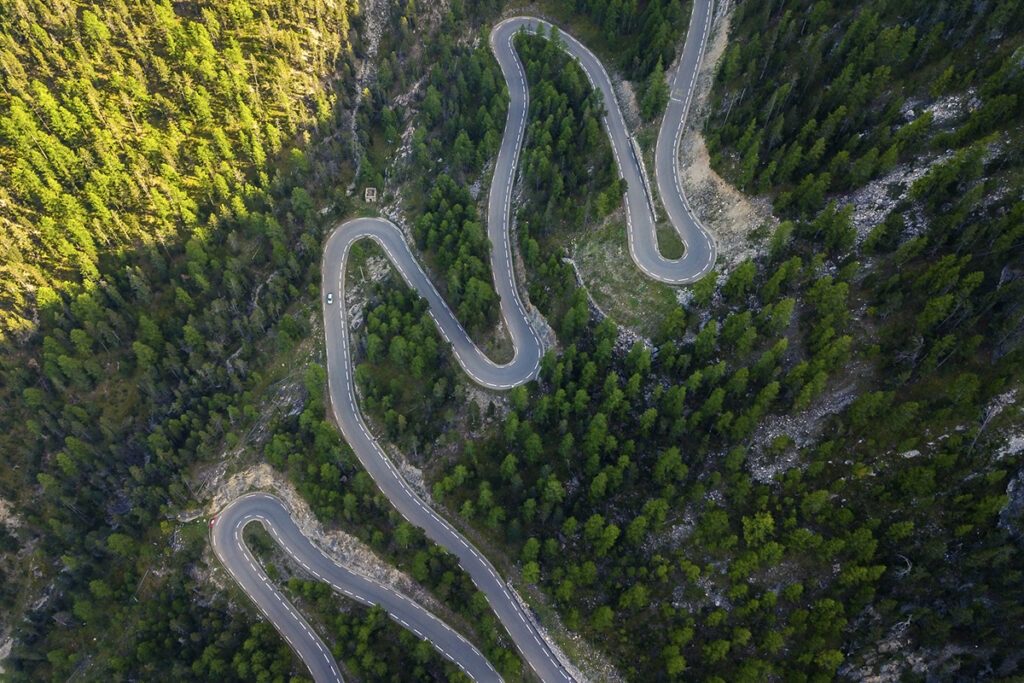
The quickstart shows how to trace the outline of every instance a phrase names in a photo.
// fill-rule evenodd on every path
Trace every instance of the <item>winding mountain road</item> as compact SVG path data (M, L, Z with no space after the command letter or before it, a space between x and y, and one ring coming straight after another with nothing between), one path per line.
M400 624L422 638L428 637L441 654L454 662L472 679L478 681L501 681L500 676L483 655L462 636L420 605L391 588L337 564L311 543L300 530L279 498L265 493L252 493L236 499L221 512L212 528L211 536L214 549L235 580L240 584L308 666L316 681L342 681L341 674L329 651L303 618L271 583L242 540L242 532L247 525L254 522L262 524L289 556L313 578L329 583L334 590L367 605L380 605Z
M712 18L713 0L695 0L689 28L676 71L670 82L670 95L655 147L655 175L660 197L669 219L678 232L685 247L684 255L673 274L675 279L665 280L679 284L691 283L704 277L715 264L716 248L709 234L692 211L680 181L679 158L679 147L694 92ZM647 242L657 249L656 239Z
M482 387L505 390L536 378L544 345L531 325L515 282L510 243L509 218L518 157L525 132L529 101L525 72L512 44L516 31L550 30L550 25L536 18L514 17L496 25L489 40L507 82L510 96L508 116L489 195L488 234L492 245L491 265L502 316L516 353L511 361L500 366L489 359L473 342L421 268L398 227L383 218L358 218L340 225L327 239L322 262L323 292L335 294L337 305L324 305L328 385L334 415L345 438L382 492L409 522L422 528L430 539L456 555L513 639L523 658L543 681L574 681L564 657L550 642L491 563L409 486L368 429L357 406L345 297L345 267L352 244L366 238L379 243L404 280L428 302L430 314L465 372ZM665 259L658 251L651 191L607 74L597 57L569 35L559 33L563 48L579 62L593 86L602 92L606 110L604 121L621 175L628 185L625 197L630 255L640 269L655 280L675 284L694 282L711 270L716 255L713 242L689 208L678 181L678 147L709 24L713 0L695 0L691 25L673 83L671 99L657 140L656 171L660 196L687 249L681 259ZM339 670L309 626L265 579L242 542L241 529L252 520L263 523L287 551L316 576L363 602L383 605L399 623L411 623L442 652L476 680L495 680L497 674L468 642L403 597L329 561L303 537L278 499L263 494L241 497L224 510L211 531L215 551L237 581L305 661L317 681L340 680Z

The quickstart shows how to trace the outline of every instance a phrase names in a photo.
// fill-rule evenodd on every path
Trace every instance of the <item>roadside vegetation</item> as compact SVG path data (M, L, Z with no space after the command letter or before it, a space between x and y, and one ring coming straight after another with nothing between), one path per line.
M404 8L396 4L389 17L393 31L381 39L383 59L376 82L368 89L358 113L360 135L367 148L381 153L363 158L360 178L373 178L377 168L387 168L396 178L390 182L380 179L398 202L427 270L440 291L473 338L487 346L492 355L501 356L494 333L499 317L490 264L490 249L484 218L490 169L485 166L497 152L505 123L508 100L503 76L485 40L475 47L456 36L490 13L469 17L454 11L444 16L436 34L423 41L415 5L409 2ZM411 99L414 106L392 104L398 99ZM395 153L404 155L396 164Z
M455 664L443 658L431 644L392 621L384 610L378 607L371 608L337 594L324 582L313 580L281 550L262 526L253 524L246 527L244 535L246 543L270 579L307 620L329 648L346 680L403 681L469 681Z
M570 26L573 34L598 55L607 66L613 68L631 82L635 91L640 114L644 121L656 120L662 112L668 100L668 88L664 76L676 58L689 24L692 3L679 0L651 0L641 3L630 0L575 0L571 3L551 0L538 0L536 5L542 14Z
M338 524L367 544L372 550L409 575L459 616L470 631L466 633L498 670L509 676L516 676L523 666L508 636L467 574L461 570L455 557L428 540L422 530L407 523L377 488L370 476L364 471L328 416L325 398L326 375L322 367L315 364L308 368L305 378L307 397L300 411L274 415L269 425L269 435L263 445L263 457L275 468L287 475L318 519L327 524ZM390 301L371 312L371 321L394 311L412 299L400 289L381 289L374 294ZM382 413L387 434L400 427L396 414L371 393L365 402L377 414ZM388 356L393 364L389 370L404 378L412 374L414 387L418 379L410 365L413 361L396 353ZM416 317L398 318L403 334L412 335L417 328ZM419 325L425 327L422 317L432 324L428 333L436 336L436 328L423 312ZM378 329L375 322L369 322L369 329ZM418 307L423 305L415 301L407 305ZM388 345L396 347L395 336ZM361 375L366 371L361 367L356 373Z

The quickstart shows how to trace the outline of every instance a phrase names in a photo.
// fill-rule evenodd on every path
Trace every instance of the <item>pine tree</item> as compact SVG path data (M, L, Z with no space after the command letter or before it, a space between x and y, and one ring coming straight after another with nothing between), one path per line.
M655 67L647 79L644 88L644 93L640 101L640 112L643 119L649 121L654 119L662 113L669 100L669 86L665 76L661 58L659 58Z

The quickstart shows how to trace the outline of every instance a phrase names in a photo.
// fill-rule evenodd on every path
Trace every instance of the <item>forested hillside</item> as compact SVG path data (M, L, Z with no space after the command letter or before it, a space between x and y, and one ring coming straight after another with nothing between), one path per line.
M296 669L290 650L222 600L208 600L210 585L195 576L206 535L172 518L195 504L188 489L189 468L232 444L261 399L261 354L288 348L308 331L307 312L299 320L286 313L316 275L321 224L311 221L313 201L332 200L351 155L340 130L352 89L355 5L347 2L239 2L230 3L4 2L0 8L0 176L2 348L0 494L20 522L5 528L1 574L3 627L13 629L16 645L4 667L14 680L66 679L69 675L188 679L285 676Z
M599 30L603 39L609 48L616 48L613 56L621 69L632 80L643 81L656 69L667 69L674 59L681 35L685 33L689 18L689 4L678 0L648 0L644 3L633 0L575 0L574 9L591 21Z
M564 54L538 37L517 39L531 86L530 117L516 193L517 239L529 294L557 331L559 348L544 357L538 382L476 402L419 302L395 278L370 286L357 373L364 408L382 433L424 466L434 496L532 599L608 656L626 680L1017 680L1024 672L1024 507L1021 453L1005 444L1021 432L1024 320L1024 8L1017 2L743 0L735 5L704 131L715 169L746 192L768 197L783 221L773 235L752 243L757 255L684 290L651 339L625 343L613 319L598 320L562 255L565 237L623 220L610 149L600 127L601 104ZM366 19L352 0L195 2L0 0L0 512L14 512L0 527L0 622L15 638L4 672L11 680L284 680L306 672L237 591L223 595L206 561L206 520L181 521L204 500L197 471L229 453L228 463L266 461L288 478L322 521L348 530L443 600L507 679L518 676L522 664L464 573L393 510L328 421L317 354L320 247L325 228L358 210L345 189L370 183L401 197L413 240L464 324L489 343L496 316L480 208L508 102L484 36L500 8L492 0L388 4L371 81L357 93L354 72L365 53ZM688 3L578 0L555 6L638 91L641 115L656 118L663 93L659 80L679 50ZM404 649L370 641L397 637L376 612L342 609L321 590L296 579L289 589L320 613L336 657L366 679L402 677L403 668L428 678L450 667L398 635Z
M188 522L209 497L210 466L246 467L264 458L282 470L328 525L340 523L390 561L399 565L467 620L492 662L510 677L521 667L502 630L452 559L402 520L371 483L326 417L318 344L311 341L319 304L320 241L326 228L351 211L347 191L373 123L353 113L355 68L365 62L369 27L355 2L229 2L227 3L4 3L0 12L4 87L0 93L0 216L4 221L4 284L0 437L0 637L8 654L1 665L10 680L123 679L170 680L300 680L305 670L273 629L255 623L252 605L218 579L208 552L205 516ZM407 46L437 46L440 19L450 32L464 32L480 11L473 3L448 16L417 20L410 2L401 21ZM378 615L357 610L340 616L323 635L341 660L349 656L344 633L379 631ZM401 676L386 650L360 648L359 663L380 676ZM375 111L373 94L362 101Z
M346 76L349 25L355 2L322 2L140 3L4 2L0 42L3 88L0 94L0 207L3 223L0 281L0 334L31 332L40 308L59 306L64 295L94 290L100 277L101 259L122 252L183 241L195 232L198 250L218 223L244 220L253 203L267 202L275 178L266 161L294 148L298 135L329 123L337 94L323 88L324 80ZM296 148L294 162L303 165L303 151ZM208 286L208 276L201 275L200 289Z
M583 297L564 290L557 263L529 259L531 291L557 323L563 350L544 359L539 384L511 391L510 412L486 438L466 444L457 469L439 477L433 493L479 532L507 545L523 581L542 589L569 627L605 649L629 680L793 680L946 678L1016 680L1024 614L1020 509L1020 453L1005 445L1021 428L1023 260L1021 246L1022 11L1017 3L960 4L862 2L838 8L824 1L738 4L714 93L714 112L705 129L716 167L749 193L768 193L784 221L757 256L695 286L687 304L666 317L652 346L621 350L613 321L593 321ZM521 210L521 216L544 214L543 231L568 229L572 214L551 213L549 182ZM529 73L535 92L572 92L571 85L535 69ZM575 159L558 159L549 171L573 183Z

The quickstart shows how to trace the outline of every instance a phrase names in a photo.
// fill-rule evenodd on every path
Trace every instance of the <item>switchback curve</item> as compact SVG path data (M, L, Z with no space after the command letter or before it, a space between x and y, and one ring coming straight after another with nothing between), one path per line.
M428 638L441 654L452 661L473 681L496 682L502 679L481 652L444 622L411 599L394 589L339 565L330 559L303 534L280 499L265 493L252 493L234 500L217 517L211 529L211 538L213 549L234 579L253 600L305 662L317 681L342 681L341 674L330 652L304 619L271 583L242 540L242 531L250 523L261 524L290 557L316 580L327 582L334 590L366 605L381 605L396 622L422 638Z

